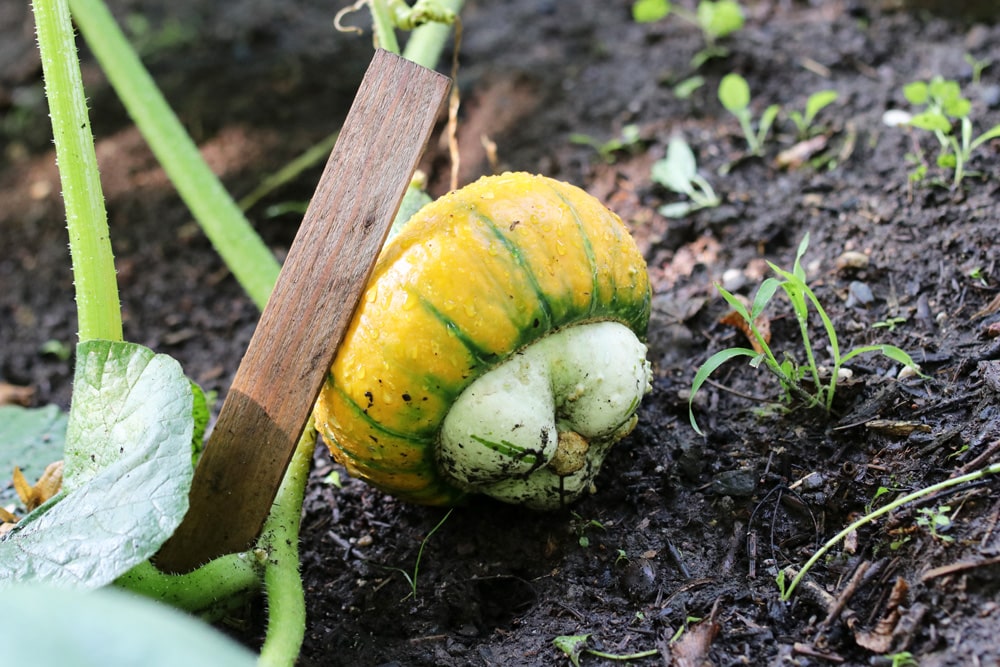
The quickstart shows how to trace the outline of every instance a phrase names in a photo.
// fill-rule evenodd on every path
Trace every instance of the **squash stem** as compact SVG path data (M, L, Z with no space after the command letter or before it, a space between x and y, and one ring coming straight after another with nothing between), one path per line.
M426 68L435 68L440 59L452 27L446 24L437 22L431 22L423 25L414 30L410 36L402 56ZM460 12L465 0L440 0L439 4L444 8L452 11L457 16Z
M242 602L245 595L259 591L263 568L252 551L220 557L189 573L183 574L169 574L158 570L150 561L144 561L117 579L115 585L124 589L159 601L189 612L201 614L211 620L221 617L232 606L233 601Z
M298 443L263 530L260 543L268 552L264 578L269 609L266 636L261 650L259 666L294 666L305 634L305 606L303 586L299 570L299 555L298 544L303 500L317 435L311 419Z
M279 265L272 253L259 237L217 177L206 164L193 141L169 106L153 80L126 39L102 0L69 0L74 19L109 80L178 192L237 280L259 308L263 308L276 281Z
M78 312L78 332L80 340L101 339L121 341L123 337L119 295L102 189L69 11L67 0L34 0L33 5L46 90L65 207Z

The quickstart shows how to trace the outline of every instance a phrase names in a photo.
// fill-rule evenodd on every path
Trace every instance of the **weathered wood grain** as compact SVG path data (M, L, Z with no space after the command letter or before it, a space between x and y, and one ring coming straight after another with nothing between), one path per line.
M182 524L156 557L156 564L165 571L184 572L222 554L246 550L256 538L267 515L296 444L307 421L337 346L342 340L418 160L424 149L451 81L445 77L385 51L376 52L354 102L222 408L216 424L195 473L188 512Z

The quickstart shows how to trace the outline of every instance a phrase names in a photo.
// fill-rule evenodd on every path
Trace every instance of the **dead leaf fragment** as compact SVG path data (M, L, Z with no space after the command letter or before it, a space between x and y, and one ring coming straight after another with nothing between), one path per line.
M14 405L29 406L36 390L32 387L12 385L7 383L0 382L0 405Z
M754 351L759 354L763 352L763 347L758 340L753 334L749 323L739 313L734 310L729 312L719 320L720 323L736 328L745 335ZM756 328L765 344L769 344L771 336L770 321L766 314L762 313L753 321Z
M908 594L909 586L902 577L898 577L890 594L885 611L873 630L867 631L857 627L859 623L856 617L849 618L848 624L854 634L856 643L860 646L876 653L883 654L891 649L896 627L902 615L901 607L905 602Z
M824 135L817 136L800 142L791 147L780 152L775 159L775 166L780 169L786 169L793 170L799 168L807 161L826 148L829 139Z
M907 437L915 432L927 433L932 431L931 426L919 422L878 419L874 419L865 423L865 427L870 430L885 435L895 437Z
M13 474L13 485L19 497L29 512L35 509L58 493L61 487L63 474L63 461L57 461L48 465L35 485L30 485L20 469L15 466Z

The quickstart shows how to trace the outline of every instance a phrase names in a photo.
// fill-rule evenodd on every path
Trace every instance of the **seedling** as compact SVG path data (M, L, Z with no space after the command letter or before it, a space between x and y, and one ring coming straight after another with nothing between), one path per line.
M573 529L576 533L578 537L578 542L581 547L586 548L590 546L590 539L586 532L587 528L596 528L602 530L606 530L605 526L599 521L595 519L588 520L584 518L576 512L571 512L573 519Z
M680 218L700 209L720 206L721 201L709 182L698 173L694 154L685 140L679 136L673 136L669 142L666 157L654 163L651 172L652 180L674 192L688 197L690 201L673 202L662 206L658 209L660 214L670 218Z
M925 108L910 119L909 124L914 127L932 132L938 141L940 149L936 162L939 167L953 170L952 187L959 187L966 174L966 166L973 152L984 143L1000 136L1000 124L995 125L977 136L973 136L973 123L970 117L971 102L963 96L958 82L937 76L929 82L917 81L906 85L903 90L905 98L913 105ZM954 123L958 123L958 131L955 130ZM923 176L924 172L916 175Z
M634 150L639 144L641 140L638 125L628 124L623 127L619 136L602 142L588 135L580 133L572 133L569 138L572 143L589 146L596 150L601 157L606 163L611 164L615 162L617 152L624 150Z
M692 57L691 66L697 69L709 59L728 55L728 49L718 44L719 40L741 29L745 23L741 6L734 0L701 0L693 13L680 6L675 6L668 0L636 0L632 7L633 20L640 23L654 22L666 17L672 12L681 18L701 28L706 47Z
M737 118L751 154L756 156L763 155L763 144L780 110L780 106L776 104L769 105L761 115L755 130L750 107L751 95L748 83L741 75L734 73L729 73L721 80L718 90L718 97L723 106Z
M448 510L438 523L427 533L421 542L418 551L414 564L412 575L402 568L390 567L388 569L396 571L402 574L410 589L408 593L400 602L404 601L410 598L417 599L417 592L419 568L424 550L431 537L437 532L450 516L454 508Z
M787 271L768 261L768 265L779 277L767 278L759 287L749 310L738 298L717 284L716 288L745 325L745 330L751 341L752 348L729 348L713 354L697 371L692 384L689 411L690 423L697 433L702 433L695 420L693 408L696 393L713 372L724 363L736 357L749 357L751 367L758 368L761 364L778 378L783 393L782 402L790 403L797 400L808 407L821 407L828 412L832 409L837 384L843 364L862 354L877 352L908 367L918 368L908 354L896 346L884 344L859 346L842 355L837 334L829 317L818 298L808 285L801 261L808 247L809 237L808 232L798 247L792 271ZM806 361L802 365L786 354L783 361L779 361L759 327L757 321L780 288L790 301L798 323ZM820 319L832 357L830 366L824 374L816 360L809 327L810 304Z
M971 482L977 481L989 475L1000 474L1000 463L995 463L977 470L966 474L951 478L923 488L901 497L874 511L868 513L853 522L823 544L802 567L782 593L781 600L788 601L796 588L806 574L821 559L837 544L849 535L855 532L864 526L889 513L927 496Z
M973 85L979 85L981 81L982 72L992 65L992 60L986 59L981 60L976 58L970 53L965 53L964 58L965 62L971 66L972 70L971 81Z
M906 322L907 318L898 316L896 317L891 317L881 321L874 322L871 326L873 328L884 328L891 332L895 331L897 326Z
M587 643L591 634L570 636L558 636L553 641L554 646L564 653L575 667L580 667L580 655L585 653L609 660L620 661L628 661L658 655L658 650L654 649L628 654L614 654L587 647Z
M929 531L932 537L942 542L949 543L954 541L953 537L941 533L951 527L952 522L948 514L951 510L951 507L947 505L941 505L936 507L918 509L917 513L916 524Z
M705 78L699 75L695 75L685 79L674 85L673 90L674 95L679 99L689 99L697 89L701 88L705 83Z
M813 124L817 115L822 109L836 101L839 94L833 90L823 90L814 93L808 97L803 113L793 109L788 113L789 119L795 124L798 140L804 140L816 133Z
M918 667L919 663L914 657L913 654L907 651L901 651L887 656L890 662L890 667Z

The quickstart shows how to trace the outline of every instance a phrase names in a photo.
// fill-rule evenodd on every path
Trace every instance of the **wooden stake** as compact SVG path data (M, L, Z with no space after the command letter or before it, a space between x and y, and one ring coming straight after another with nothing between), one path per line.
M373 58L237 373L195 474L190 495L190 508L181 525L156 556L156 565L167 572L185 572L223 554L246 550L259 534L336 351L343 338L419 158L425 147L451 81L446 77L380 49Z

